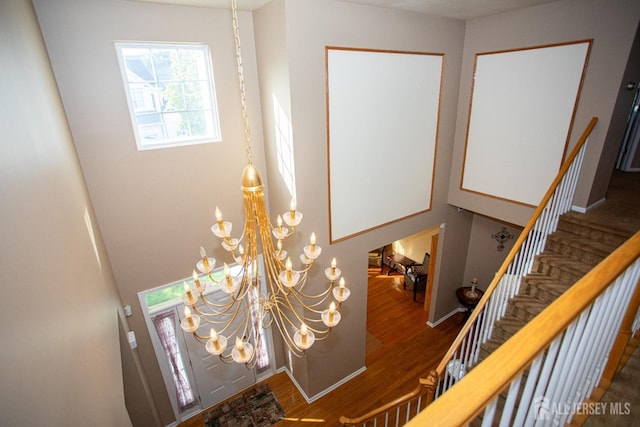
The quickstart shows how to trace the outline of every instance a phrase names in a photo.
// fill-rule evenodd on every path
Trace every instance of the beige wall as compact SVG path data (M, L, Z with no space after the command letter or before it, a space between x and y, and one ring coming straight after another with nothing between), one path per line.
M428 320L430 324L437 324L450 315L459 309L459 303L454 292L463 282L468 253L468 248L473 222L473 214L464 210L459 210L453 207L449 207L449 214L439 233L438 244L437 263L434 278L434 285L431 296L431 303Z
M36 0L35 5L84 173L123 302L133 307L133 315L129 321L138 338L138 354L146 372L163 425L170 424L174 417L138 301L137 292L190 276L202 246L221 263L230 259L210 230L217 204L226 218L241 228L243 211L240 179L246 160L235 52L230 10L176 6L120 0ZM115 40L204 42L210 44L223 141L218 143L137 152L132 131L114 45ZM253 41L252 15L242 10L239 14L249 115L253 130L254 164L264 171L261 123Z
M283 1L272 1L256 12L254 16L256 52L259 74L260 94L262 105L263 136L265 145L267 164L271 165L265 172L265 176L270 184L267 193L269 204L278 208L277 212L284 212L283 207L287 207L292 197L298 195L291 195L278 168L278 158L275 139L279 130L276 125L276 116L280 123L283 116L290 119L291 116L287 46L286 17ZM279 367L287 363L283 345L277 345L282 340L274 333L274 347ZM287 243L289 251L292 247L290 241L297 238L293 236ZM304 215L306 206L298 206ZM279 111L274 107L274 103L278 104ZM301 242L296 242L298 250Z
M0 94L0 120L3 132L0 147L0 280L2 291L0 317L2 344L0 352L0 424L7 426L124 426L131 425L124 403L118 332L118 309L120 304L110 265L95 218L31 2L27 0L0 1Z
M268 11L259 10L255 14L257 40L267 36L271 8L284 8L286 12L286 46L280 42L274 55L282 55L285 48L288 62L290 106L295 152L298 205L306 216L299 230L303 236L315 231L327 257L319 261L326 263L335 255L353 293L343 309L343 321L318 351L309 351L305 359L294 361L294 375L309 396L314 396L363 367L366 335L366 287L368 251L443 222L447 216L446 202L448 179L447 166L435 168L433 210L328 246L328 207L327 140L325 110L325 45L445 53L445 59L437 164L448 165L452 151L449 142L453 137L462 43L464 34L464 23L456 20L434 18L418 14L342 3L337 1L275 0L276 5L267 5ZM371 177L372 182L404 174L402 155L391 150L379 154L388 158L389 170L381 171L380 177ZM260 73L279 62L281 57L275 59L267 53L259 53ZM282 93L276 83L262 79L262 94ZM271 179L271 200L284 194L280 183ZM393 194L380 194L380 203L392 202ZM267 122L265 139L268 143L272 140ZM263 109L267 112L270 99L263 99ZM274 145L268 144L268 156L273 156ZM266 43L258 42L259 48L272 49Z
M456 128L454 161L451 166L451 181L449 203L518 225L525 225L532 213L533 209L459 190L472 82L473 61L476 53L510 49L587 39L594 39L570 141L573 146L591 118L597 116L599 121L590 138L583 170L574 201L575 205L584 208L603 197L611 171L611 164L606 176L599 176L604 185L594 182L599 160L604 150L617 150L616 146L602 147L607 132L623 74L640 15L640 2L632 0L564 0L522 10L473 20L467 22ZM499 168L501 161L526 161L526 159L487 159L487 168Z
M609 183L607 172L611 165L615 163L619 151L619 147L624 137L627 123L636 93L636 89L630 91L626 87L627 83L631 82L635 83L637 89L640 79L640 26L636 31L635 38L624 75L619 88L618 96L614 111L611 120L611 124L606 137L605 146L607 147L606 154L600 161L600 165L598 169L597 181L601 186ZM640 148L635 154L632 166L636 168L640 168ZM604 178L598 179L599 176L604 174Z
M467 251L467 263L465 266L465 275L463 280L458 286L470 286L471 281L474 277L478 279L478 285L481 289L485 290L492 280L519 236L522 229L511 225L502 223L480 215L474 215ZM504 242L504 250L498 250L498 242L492 236L500 231L504 226L512 238Z

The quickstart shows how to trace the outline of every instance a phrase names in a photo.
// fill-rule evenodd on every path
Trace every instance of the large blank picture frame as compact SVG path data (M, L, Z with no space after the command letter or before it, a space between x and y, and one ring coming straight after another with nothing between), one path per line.
M326 48L329 193L330 225L330 241L336 242L392 222L429 210L431 206L443 62L444 54L331 47Z
M526 205L537 206L558 172L566 151L592 40L574 42L508 51L480 53L476 56L461 189Z

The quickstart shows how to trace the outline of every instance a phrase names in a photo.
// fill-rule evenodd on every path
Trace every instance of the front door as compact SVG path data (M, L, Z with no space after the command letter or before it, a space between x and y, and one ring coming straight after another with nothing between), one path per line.
M234 362L228 363L222 362L220 358L207 352L204 345L195 339L192 335L181 330L184 334L184 338L190 360L194 378L203 409L207 408L255 384L256 380L255 370ZM220 301L227 295L219 290L209 295L212 300ZM209 335L208 325L206 323L198 329L198 335ZM180 313L184 313L184 306L178 308ZM231 343L233 337L227 337Z
M139 297L156 355L177 420L186 419L200 409L205 409L253 385L257 382L275 373L275 369L271 361L275 358L270 330L264 330L261 336L263 353L256 368L250 369L243 365L222 362L218 356L211 355L206 351L205 346L180 328L179 324L184 315L184 306L182 302L183 282L187 282L191 279L187 278L170 284L139 293ZM175 324L172 330L175 339L170 348L174 349L173 359L170 361L165 349L166 344L154 326L152 318L172 311L176 314L173 317ZM176 381L174 377L178 365L185 371L180 380L188 380L189 385L199 399L201 408L193 407L181 410L178 402ZM221 301L228 296L219 290L215 290L207 296L212 300ZM199 336L209 336L209 328L204 321L198 332ZM267 288L262 276L260 285L263 291ZM232 341L235 337L227 337ZM261 265L261 272L265 268Z

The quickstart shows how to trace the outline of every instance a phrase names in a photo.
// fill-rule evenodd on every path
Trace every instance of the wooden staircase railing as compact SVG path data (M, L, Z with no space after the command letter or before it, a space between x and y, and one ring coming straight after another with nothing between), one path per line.
M522 278L531 272L535 257L543 251L548 236L556 230L559 217L570 210L589 135L597 122L594 116L586 127L578 142L561 168L557 176L522 232L477 306L436 369L440 381L435 392L435 399L442 394L477 363L481 347L491 336L495 322L504 316L509 299L518 293Z
M364 425L370 420L386 419L402 409L409 415L410 410L406 408L422 394L426 397L420 399L418 407L414 407L416 414L421 410L420 405L425 406L449 389L469 370L477 363L481 345L491 337L494 323L504 315L508 300L518 292L522 277L531 271L534 259L543 249L548 235L555 231L560 216L570 210L586 147L587 140L598 119L593 117L564 163L553 182L492 281L487 288L482 298L436 369L426 378L420 379L418 387L412 392L360 417L355 418L341 417L340 422L346 426Z
M640 232L638 232L478 365L409 422L408 426L437 426L488 425L525 426L540 422L544 425L580 425L580 417L595 411L592 400L597 389L606 389L618 367L624 349L634 328L634 319L638 319L640 302ZM608 406L612 416L620 408Z

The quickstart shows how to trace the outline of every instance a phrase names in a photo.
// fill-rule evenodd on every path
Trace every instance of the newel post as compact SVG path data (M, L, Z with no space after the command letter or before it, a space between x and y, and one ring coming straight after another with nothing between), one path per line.
M426 378L420 380L421 385L423 385L426 390L425 397L425 407L432 403L434 399L436 386L437 386L439 378L438 374L436 370L431 370Z

